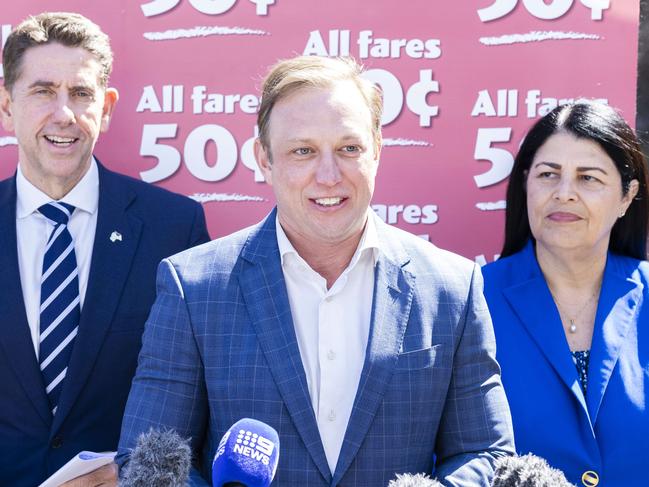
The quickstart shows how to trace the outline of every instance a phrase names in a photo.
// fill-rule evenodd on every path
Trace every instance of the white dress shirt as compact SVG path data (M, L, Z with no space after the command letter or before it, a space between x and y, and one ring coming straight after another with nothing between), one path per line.
M19 164L16 179L17 200L16 211L16 226L19 270L25 308L36 355L38 358L39 342L41 277L44 253L47 241L54 228L53 224L37 211L39 207L53 200L28 181L23 174ZM76 208L68 223L68 229L73 239L77 262L81 308L83 308L88 279L96 228L99 191L99 182L97 165L93 157L89 170L69 193L59 201L72 205Z
M276 224L277 238L293 321L311 400L328 463L332 475L335 470L354 402L365 357L369 333L374 284L374 269L379 248L373 214L368 213L367 223L358 247L349 264L329 290L325 279L311 268L297 252L289 241L278 220Z

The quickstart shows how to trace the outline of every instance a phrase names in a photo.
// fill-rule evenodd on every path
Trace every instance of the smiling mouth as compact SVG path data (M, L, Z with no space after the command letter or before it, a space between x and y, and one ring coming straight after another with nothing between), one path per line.
M47 141L56 146L61 147L68 147L80 139L77 138L67 137L63 137L50 135L45 135L44 137Z
M318 198L311 200L314 201L317 205L321 206L326 207L332 207L340 205L346 198L340 197L328 197L326 198Z

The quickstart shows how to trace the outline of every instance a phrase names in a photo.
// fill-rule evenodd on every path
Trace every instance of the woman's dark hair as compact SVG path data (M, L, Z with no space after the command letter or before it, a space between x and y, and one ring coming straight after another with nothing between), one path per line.
M648 176L646 162L636 135L616 110L604 104L587 101L580 101L575 103L559 106L536 122L527 135L515 159L507 190L506 208L505 240L501 255L503 257L519 252L532 237L527 212L526 177L536 153L549 137L558 132L571 134L579 139L591 140L599 145L613 161L621 177L623 194L627 194L630 182L635 179L639 182L638 193L627 210L625 215L617 220L612 229L609 244L609 251L639 259L646 259L646 249L649 212Z

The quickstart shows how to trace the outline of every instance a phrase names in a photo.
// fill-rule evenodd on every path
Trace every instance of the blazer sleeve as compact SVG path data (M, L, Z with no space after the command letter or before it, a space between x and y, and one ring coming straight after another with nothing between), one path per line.
M191 230L190 239L187 248L190 248L210 241L210 236L208 232L203 206L199 203L196 203L196 209L194 214L194 218Z
M136 374L133 380L123 419L117 461L120 469L126 464L130 452L136 446L138 436L152 428L161 430L172 429L185 438L190 438L194 460L200 457L200 451L205 433L208 414L208 407L202 363L192 328L180 278L170 261L165 259L159 265L157 279L157 297L146 324ZM208 485L194 468L191 475L191 485L199 486Z
M452 376L438 436L436 476L447 485L456 486L474 485L489 486L493 475L495 458L514 454L513 432L510 412L500 377L500 369L495 358L496 347L492 324L483 293L483 283L480 269L475 265L462 322L459 326L460 336L454 359Z

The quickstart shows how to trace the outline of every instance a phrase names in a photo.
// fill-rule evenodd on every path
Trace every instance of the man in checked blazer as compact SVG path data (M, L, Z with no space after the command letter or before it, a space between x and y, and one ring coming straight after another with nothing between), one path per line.
M142 351L123 421L118 462L123 467L140 433L156 428L172 428L191 440L196 459L191 485L207 485L212 460L222 435L242 416L263 421L278 431L281 447L275 486L384 486L399 472L428 472L448 486L489 486L495 457L513 453L511 421L496 362L493 331L483 295L480 271L474 264L380 221L369 208L380 154L381 96L373 85L360 77L361 70L352 60L300 57L278 63L265 79L258 121L260 135L255 146L257 160L276 197L277 207L257 225L164 260L158 270L157 298L145 328Z

